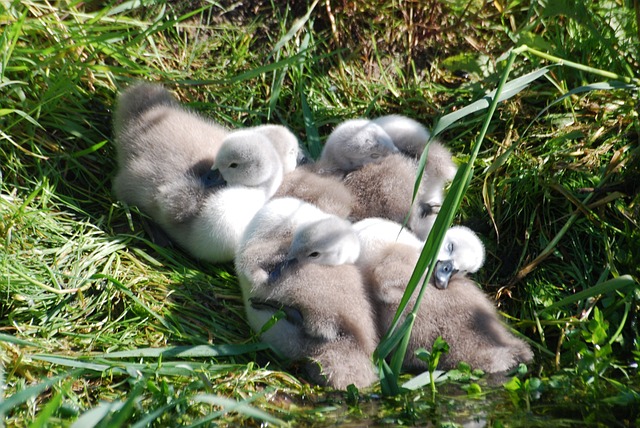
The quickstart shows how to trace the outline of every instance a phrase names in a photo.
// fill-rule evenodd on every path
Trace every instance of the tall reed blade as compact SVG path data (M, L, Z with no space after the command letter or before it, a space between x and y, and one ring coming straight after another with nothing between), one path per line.
M411 320L414 319L419 308L432 272L437 260L436 258L445 235L458 209L473 174L473 165L481 146L498 103L507 98L503 94L514 95L521 91L531 82L547 72L543 69L529 74L525 78L521 77L509 82L507 80L517 53L513 50L509 56L505 69L502 75L498 86L492 94L491 100L482 128L474 145L468 162L459 169L437 217L432 230L427 239L401 301L389 330L379 345L378 350L388 350L392 345L397 348L391 358L392 363L390 372L381 373L385 378L385 383L388 391L399 391L398 382L401 366L406 354L413 322L409 322L408 326L399 331L395 331L402 315L405 311L416 288L422 283L421 287L411 311L407 317ZM447 127L464 116L457 115L454 121L450 121L450 117L444 116L441 121L445 120ZM377 358L384 358L381 352L377 352ZM469 109L467 115L477 111ZM435 129L445 129L436 125Z

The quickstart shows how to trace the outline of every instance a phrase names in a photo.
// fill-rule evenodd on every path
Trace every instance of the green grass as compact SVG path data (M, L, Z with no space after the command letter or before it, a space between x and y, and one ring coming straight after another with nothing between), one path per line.
M110 125L113 102L119 90L137 79L164 82L185 104L228 126L239 127L271 122L288 125L315 155L334 125L348 118L401 112L433 127L437 118L474 102L496 86L505 64L496 60L510 48L523 45L630 80L639 78L638 10L613 2L461 2L335 1L314 3L291 2L291 9L265 0L249 10L225 1L182 5L154 2L4 2L0 7L0 340L0 410L7 426L168 426L260 424L325 425L372 420L380 424L456 424L482 413L490 424L545 426L551 418L566 426L637 424L640 413L639 378L640 347L637 329L640 269L640 130L637 88L578 92L551 105L570 89L609 79L591 71L556 65L526 90L499 105L475 162L475 172L454 222L468 224L480 234L487 248L487 263L475 277L515 327L536 349L536 362L506 385L463 370L432 397L429 388L381 398L379 383L368 390L337 392L309 385L296 365L283 366L257 341L245 321L238 285L231 266L198 263L177 248L162 248L150 242L143 215L114 201L110 188L115 156ZM485 116L478 114L465 117L441 135L461 162L466 162ZM552 63L536 54L519 54L510 75L515 78ZM149 347L164 353L139 354Z

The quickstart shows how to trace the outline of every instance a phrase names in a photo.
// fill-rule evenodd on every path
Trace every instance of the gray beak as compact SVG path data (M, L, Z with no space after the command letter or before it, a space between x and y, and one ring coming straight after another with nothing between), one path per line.
M227 184L225 180L222 176L218 168L213 168L207 172L202 178L203 183L206 188L219 187L223 186Z
M276 282L282 275L284 273L289 269L297 264L298 260L296 259L287 259L282 262L278 263L269 273L268 284L272 284Z
M297 157L297 166L298 166L311 163L310 159L307 156L302 150L300 150Z
M438 289L446 289L451 276L458 271L454 269L452 260L441 260L436 263L435 268L434 276L435 280L435 284Z

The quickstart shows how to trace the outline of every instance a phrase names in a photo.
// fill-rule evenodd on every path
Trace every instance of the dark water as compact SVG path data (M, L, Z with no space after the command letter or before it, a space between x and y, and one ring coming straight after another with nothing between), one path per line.
M448 427L480 428L485 427L640 427L640 378L636 372L630 378L602 381L578 379L560 375L545 378L523 377L522 388L511 392L507 386L513 377L490 375L477 379L440 383L434 397L428 387L395 397L335 392L298 404L305 409L289 420L298 426L334 426L357 427L399 426Z

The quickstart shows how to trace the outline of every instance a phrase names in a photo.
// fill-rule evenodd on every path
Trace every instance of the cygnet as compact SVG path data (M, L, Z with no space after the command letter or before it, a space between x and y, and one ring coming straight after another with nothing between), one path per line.
M242 293L249 324L256 333L260 333L263 327L275 313L273 309L257 310L251 304L252 290L268 286L269 276L276 265L284 260L292 240L294 231L301 226L330 216L312 205L295 198L274 198L265 204L256 214L247 227L242 237L235 259L235 266ZM299 358L301 338L297 338L300 332L296 326L286 322L280 322L262 335L262 339L266 342L272 344L275 349L284 355L291 356L293 360Z
M484 246L476 234L470 229L464 226L457 225L449 228L446 232L442 243L433 275L434 279L434 285L440 289L446 289L452 275L458 274L475 273L484 265L485 251Z
M264 323L281 307L288 316L286 320L280 320L262 335L262 339L291 359L307 358L312 362L308 366L314 381L342 389L353 382L360 387L368 386L377 379L370 357L376 345L377 337L370 306L359 271L353 264L359 253L359 242L349 222L334 216L327 216L304 222L293 228L289 227L301 218L301 214L312 214L317 209L300 201L297 206L291 197L270 201L258 214L248 229L236 259L236 266L243 291L249 321L256 332L261 332ZM264 227L269 224L275 226L266 233Z
M321 174L331 174L341 176L347 173L360 168L364 165L373 162L377 162L389 154L398 153L398 150L389 136L380 126L367 119L350 119L338 125L329 136L323 148L320 158L314 165L314 169Z
M315 205L327 212L344 218L352 216L351 210L355 203L353 193L340 181L345 174L366 164L377 162L390 154L399 153L390 138L382 128L367 119L352 119L344 122L337 126L328 138L318 161L312 164L306 164L299 167L293 172L286 175L277 196L289 196L299 198Z
M229 131L221 126L181 107L168 91L159 85L143 83L129 88L119 96L114 115L114 130L117 153L118 167L113 186L116 198L126 204L136 206L158 224L170 238L196 257L209 261L228 261L232 259L241 233L249 221L266 200L265 190L261 189L220 187L220 182L212 181L210 172L218 151Z
M408 227L422 239L426 239L438 213L443 200L444 185L454 177L457 169L448 150L437 141L430 143L427 161L418 192L412 204L412 200L417 174L417 161L400 153L387 156L378 162L366 164L361 168L350 173L344 178L344 183L355 199L350 218L355 221L370 217L383 217L403 224L408 217Z
M411 370L424 370L427 364L415 357L415 351L422 347L430 349L437 337L442 336L449 345L449 352L441 357L439 368L448 370L456 367L459 362L464 361L487 372L498 372L507 370L522 362L530 362L534 356L528 345L508 331L502 322L493 304L471 279L461 272L449 277L447 289L437 289L432 282L428 284L415 320L404 363L405 368ZM377 316L379 334L384 334L389 328L420 254L415 246L393 242L378 251L378 257L372 257L363 268L370 287ZM479 259L475 253L472 261L465 264L466 250L458 251L455 247L444 250L445 255L454 255L459 265L473 270ZM466 246L468 243L453 239L452 244ZM417 294L413 294L408 307L412 307ZM477 249L477 242L472 242L468 247ZM446 241L444 247L450 243Z

